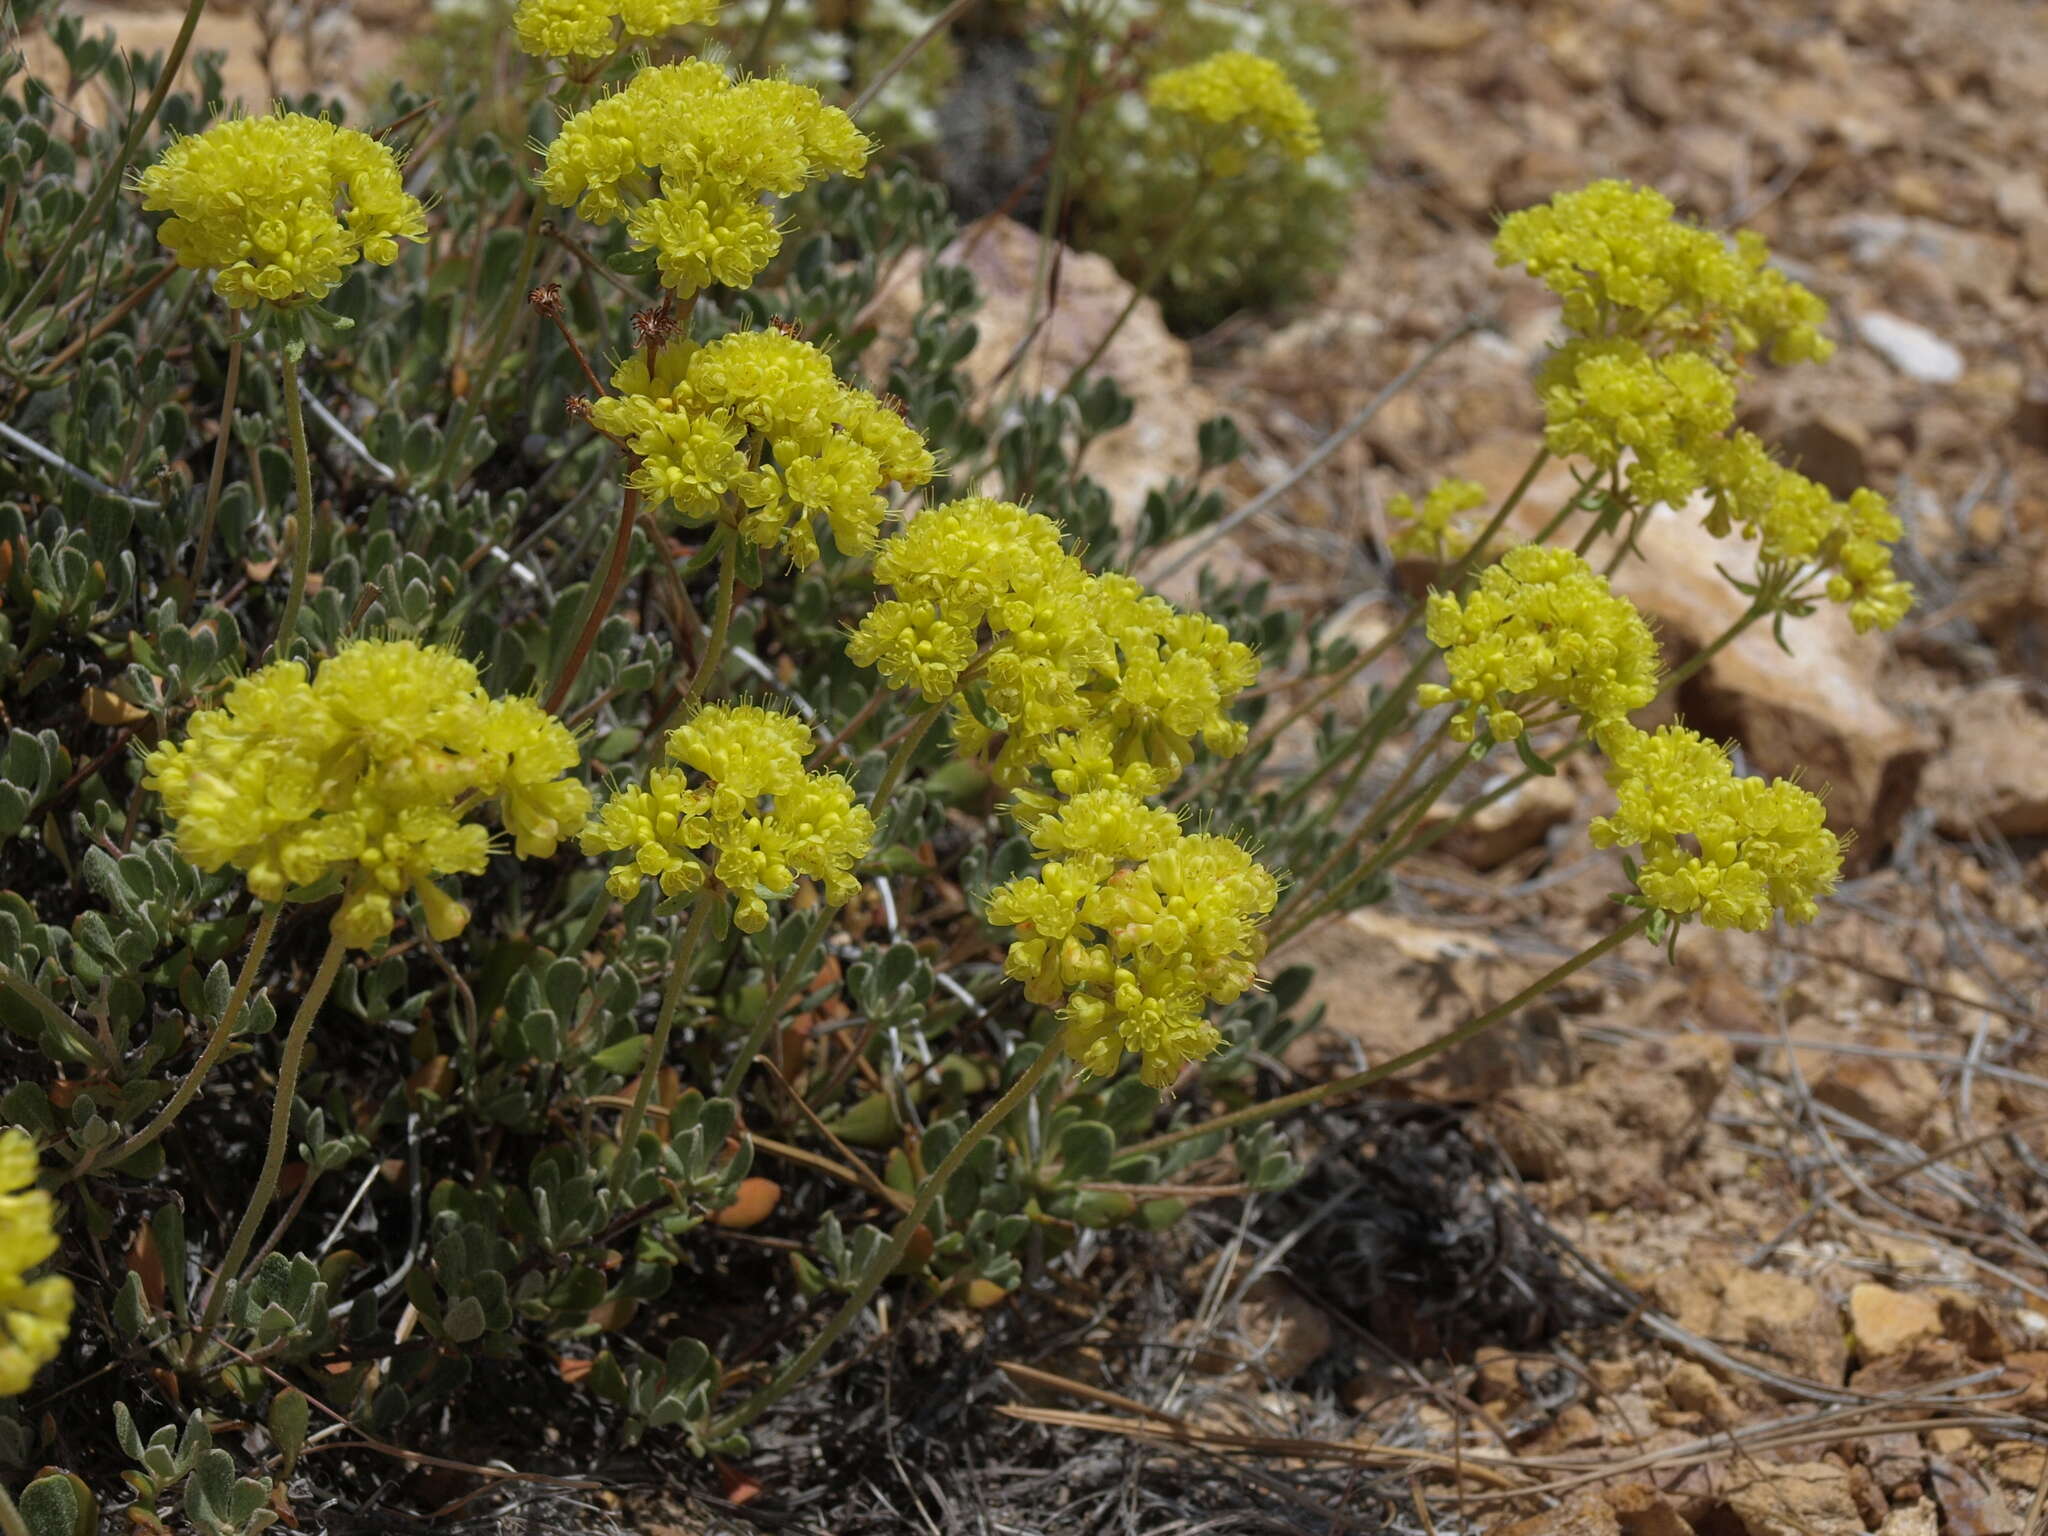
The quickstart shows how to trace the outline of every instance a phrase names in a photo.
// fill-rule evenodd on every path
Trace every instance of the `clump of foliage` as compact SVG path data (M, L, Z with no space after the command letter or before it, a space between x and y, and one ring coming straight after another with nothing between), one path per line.
M1580 493L1526 545L1504 540L1518 498L1424 497L1438 590L1378 647L1361 651L1274 608L1263 585L1207 574L1199 613L1174 607L1126 570L1220 522L1225 499L1205 482L1163 484L1122 521L1080 464L1131 404L1088 368L1045 397L978 400L957 371L975 345L973 282L937 258L954 233L940 198L816 91L679 51L665 31L704 9L582 10L532 0L539 146L436 135L437 106L399 89L355 130L332 103L237 120L168 85L174 56L132 118L93 130L65 98L98 77L124 96L136 64L59 12L18 10L52 36L67 75L0 93L0 391L0 1020L13 1078L0 1110L0 1530L82 1530L110 1497L142 1528L251 1533L281 1520L336 1425L419 1454L459 1456L462 1405L486 1399L495 1422L743 1456L750 1427L814 1374L880 1288L995 1307L1096 1229L1169 1226L1195 1201L1280 1186L1294 1173L1271 1119L1406 1064L1275 1096L1269 1063L1302 1028L1306 973L1271 957L1324 914L1382 898L1399 866L1518 780L1425 827L1439 797L1498 750L1538 775L1582 749L1604 754L1619 805L1590 835L1624 849L1626 919L1522 995L1444 1037L1465 1039L1635 935L1808 919L1837 877L1841 848L1807 790L1738 776L1720 745L1628 718L1671 687L1647 627L1585 556L1689 477L1713 526L1760 542L1743 629L1834 601L1881 627L1911 600L1887 563L1896 526L1871 492L1835 503L1736 430L1725 406L1756 356L1822 357L1821 307L1744 244L1730 251L1648 191L1605 183L1507 221L1498 248L1558 290L1571 336L1544 380L1552 451L1583 463ZM1315 114L1271 63L1230 50L1152 84L1202 175L1228 180L1311 151ZM921 299L885 378L861 374L883 278L917 259ZM1354 720L1335 701L1394 646L1412 664ZM1425 744L1365 808L1355 801L1376 754L1413 734ZM721 1234L763 1227L789 1257L743 1270ZM1315 716L1310 769L1270 772L1282 733ZM1235 430L1202 424L1204 476L1235 457ZM1255 683L1284 667L1304 694L1285 711Z
M1067 139L1071 156L1072 240L1110 257L1134 281L1145 275L1161 250L1171 250L1154 289L1172 324L1183 331L1205 328L1242 309L1264 310L1299 299L1349 251L1353 204L1365 180L1382 103L1349 8L1319 0L1278 0L1251 6L1220 0L1155 0L1104 7L1079 0L1066 20L1087 96ZM1313 153L1272 163L1256 178L1234 182L1227 202L1191 209L1182 120L1145 88L1159 75L1235 49L1273 62L1298 87L1321 130Z

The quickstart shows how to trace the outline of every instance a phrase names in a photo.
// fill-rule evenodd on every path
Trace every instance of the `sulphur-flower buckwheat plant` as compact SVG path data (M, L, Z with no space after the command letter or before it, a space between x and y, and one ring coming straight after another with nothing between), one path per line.
M1402 492L1388 499L1387 514L1392 527L1389 543L1390 552L1402 558L1427 559L1443 564L1464 556L1471 547L1473 533L1460 522L1462 515L1486 506L1491 499L1484 487L1470 480L1449 477L1431 488L1418 508L1412 497Z
M742 537L763 549L780 548L793 566L806 567L818 558L814 519L824 519L841 553L856 554L872 545L889 509L887 486L918 487L931 479L936 462L921 436L872 394L838 380L829 357L815 346L778 330L740 331L703 345L681 340L659 349L651 364L639 353L620 364L610 381L617 392L591 403L591 422L626 446L635 461L627 480L654 507L668 507L684 523L700 524L730 517Z
M708 24L716 19L719 0L520 0L513 14L513 24L520 48L532 55L548 58L606 58L618 51L622 41L654 39L684 27Z
M1450 734L1457 741L1472 741L1482 720L1495 741L1520 738L1530 712L1551 703L1595 729L1649 703L1658 690L1661 669L1655 637L1635 607L1572 551L1521 545L1484 571L1478 589L1462 599L1455 593L1434 592L1428 601L1427 635L1444 653L1451 684L1419 686L1415 699L1424 709L1456 703Z
M1504 219L1494 246L1500 264L1521 266L1563 299L1566 336L1539 373L1549 453L1589 462L1621 509L1638 522L1657 506L1703 505L1705 526L1718 536L1735 529L1758 543L1759 574L1749 591L1756 616L1799 616L1823 598L1846 607L1857 630L1891 628L1912 605L1912 588L1893 573L1889 546L1902 531L1881 497L1861 489L1846 503L1775 459L1753 434L1735 429L1737 390L1750 358L1764 353L1777 365L1825 360L1832 348L1819 329L1828 316L1821 300L1770 266L1762 240L1745 231L1731 246L1716 234L1677 218L1669 201L1650 189L1605 180Z
M1028 795L1040 769L1063 774L1067 794L1119 784L1142 793L1157 792L1181 776L1199 741L1223 756L1241 749L1247 732L1230 707L1259 672L1256 655L1222 626L1200 615L1185 614L1120 572L1093 574L1062 545L1057 523L1014 504L972 497L924 513L877 552L874 571L897 595L878 604L856 630L847 652L858 664L876 666L894 686L916 686L928 701L956 700L955 740L964 750L989 754L997 782ZM978 656L977 684L960 693L962 679Z
M1590 833L1597 846L1641 849L1632 873L1643 903L1681 922L1696 915L1709 927L1763 931L1778 914L1792 924L1810 923L1817 914L1817 899L1833 891L1841 868L1841 843L1825 824L1825 809L1817 797L1790 781L1736 776L1726 749L1681 726L1668 725L1648 734L1622 723L1601 733L1610 782L1620 802L1615 815L1594 819Z
M56 1254L59 1244L53 1228L54 1206L48 1193L37 1188L38 1158L34 1142L21 1130L0 1130L0 1397L12 1397L27 1391L36 1372L55 1358L68 1330L74 1301L71 1283L58 1274L30 1279L28 1274Z
M163 742L145 758L146 784L161 795L184 855L202 869L239 868L253 894L267 903L333 875L343 891L332 929L349 946L367 949L393 932L396 903L413 894L435 939L451 940L467 925L470 911L437 883L449 875L482 873L491 850L490 832L464 817L493 798L520 857L546 857L586 818L590 793L578 779L563 777L581 762L570 731L526 697L491 698L472 664L451 652L409 640L359 640L312 671L296 661L275 663L235 683L218 708L195 713L183 740Z
M736 900L734 921L742 931L758 932L768 920L767 899L788 899L801 876L819 882L829 903L844 904L858 887L852 870L869 852L875 824L843 775L805 772L804 758L816 745L809 727L792 715L757 705L707 705L667 736L666 752L681 768L651 770L644 785L619 786L581 834L585 853L628 853L607 878L612 893L627 900L651 877L666 897L691 897L712 877ZM682 768L694 770L702 781L693 788ZM714 859L708 870L698 851L709 849Z
M1682 728L1633 725L1748 625L1839 602L1859 629L1894 625L1913 597L1890 563L1900 524L1873 490L1833 497L1741 426L1749 375L1826 356L1826 310L1745 234L1724 240L1646 189L1604 182L1504 221L1496 253L1557 293L1563 324L1536 384L1545 432L1515 490L1424 474L1333 571L1375 578L1322 611L1294 553L1267 574L1228 557L1244 434L1225 418L1199 424L1191 473L1114 498L1098 478L1131 402L1095 364L1157 280L1200 299L1227 242L1241 272L1320 213L1260 214L1337 170L1352 142L1335 50L1283 45L1269 8L1174 2L1175 49L1131 53L1096 5L1056 7L1074 45L1043 180L1048 234L1080 198L1095 112L1144 111L1141 157L1162 186L1123 312L1048 376L1061 268L1048 238L1014 359L990 380L972 320L980 297L940 189L908 161L878 161L879 92L914 73L868 39L826 97L782 74L805 8L734 0L706 57L671 34L720 23L711 0L524 0L470 26L537 91L467 109L476 79L436 101L398 89L352 130L307 111L217 120L164 76L164 121L204 132L73 122L57 89L0 100L0 159L35 166L7 207L0 333L12 431L50 445L0 472L0 1037L21 1058L0 1139L0 1395L0 1454L104 1441L119 1393L139 1522L228 1499L259 1525L352 1458L299 1458L313 1406L371 1448L461 1442L500 1397L572 1393L584 1428L740 1465L749 1427L796 1385L865 1394L844 1343L882 1287L902 1287L911 1328L929 1304L1029 1310L1090 1228L1164 1226L1195 1202L1279 1189L1297 1170L1263 1120L1373 1084L1486 1029L1637 936L1811 921L1843 865L1822 797ZM1295 939L1358 905L1428 895L1413 860L1575 754L1602 762L1616 804L1589 835L1618 854L1621 917L1525 990L1362 1072L1282 1086L1272 1065L1314 1019ZM1748 612L1667 672L1619 573L1649 516L1685 515L1756 554ZM1577 489L1539 534L1522 500L1556 458ZM237 406L248 346L278 353L282 387ZM43 232L87 197L90 263ZM262 1477L219 1478L248 1434L264 1435ZM282 414L293 476L252 426ZM1567 857L1560 827L1517 868ZM49 1366L75 1324L76 1382ZM1214 14L1261 12L1225 40Z
M653 252L665 286L685 297L713 284L743 288L780 252L782 233L765 195L788 196L828 174L861 175L873 147L842 110L825 105L812 88L772 79L731 80L718 65L700 59L642 68L628 85L569 118L547 148L541 183L550 200L601 226L623 219L635 248Z
M1046 859L1040 874L1009 881L989 896L988 919L1024 934L1011 944L1005 966L1033 1001L1061 1011L1063 1048L1087 1073L1111 1076L1127 1052L1138 1056L1142 1081L1164 1091L1188 1065L1215 1052L1222 1038L1208 1016L1209 1004L1232 1002L1253 984L1265 947L1259 924L1278 900L1278 882L1240 844L1219 836L1183 833L1174 817L1121 790L1093 790L1036 822L1031 842Z
M1227 50L1195 64L1157 74L1147 86L1147 100L1155 110L1182 116L1196 126L1199 152L1209 173L1225 177L1243 174L1259 153L1270 151L1295 162L1305 161L1322 150L1321 134L1313 110L1276 62L1242 50Z
M178 139L137 181L145 209L170 212L158 235L182 267L214 270L213 287L231 306L286 305L325 298L358 259L387 267L398 257L400 240L420 241L426 237L425 209L404 187L397 158L389 148L358 131L293 111L257 117L224 119L198 135Z

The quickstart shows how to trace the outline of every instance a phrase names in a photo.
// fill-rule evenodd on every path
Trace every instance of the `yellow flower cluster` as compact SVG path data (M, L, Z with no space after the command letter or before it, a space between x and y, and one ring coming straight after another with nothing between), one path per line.
M323 662L312 677L299 661L277 662L236 682L221 707L194 714L183 741L166 741L147 754L145 784L161 793L181 854L204 871L235 865L254 894L267 902L333 874L344 890L332 931L350 945L368 948L394 928L394 904L410 890L418 897L432 936L449 940L467 926L468 910L435 882L441 876L482 873L492 844L487 830L463 817L493 797L519 857L546 857L589 813L589 790L569 774L580 760L572 732L528 697L490 698L471 663L447 650L406 640L358 640Z
M711 23L716 17L719 0L520 0L512 18L520 49L531 55L550 58L608 57L619 49L621 39L656 38L681 27Z
M1493 246L1500 265L1520 265L1563 299L1565 325L1580 338L1628 337L1705 348L1725 357L1741 357L1765 349L1776 363L1826 360L1833 348L1819 330L1828 313L1822 300L1770 267L1768 247L1752 232L1742 232L1732 249L1714 232L1676 218L1672 203L1656 191L1617 180L1601 180L1505 218Z
M682 768L654 768L643 785L620 786L581 834L585 853L629 853L608 875L609 890L628 900L653 877L665 897L692 896L712 877L737 900L734 921L745 932L759 931L767 922L766 898L787 899L801 875L822 884L828 901L843 904L858 890L853 868L869 852L875 827L868 809L855 803L852 785L841 775L806 773L803 762L815 745L810 727L790 715L753 705L705 706L668 735L667 755L701 777L695 788ZM709 871L697 854L708 847L716 857Z
M1659 686L1659 653L1653 634L1637 610L1572 551L1528 544L1511 550L1483 573L1477 589L1464 598L1438 591L1429 597L1426 624L1429 639L1444 651L1450 686L1422 685L1415 694L1422 708L1456 703L1451 733L1455 740L1472 741L1482 716L1495 740L1512 740L1524 733L1526 712L1544 703L1555 703L1594 729L1620 720L1655 697Z
M1563 299L1569 339L1548 357L1537 382L1546 412L1546 445L1555 455L1583 457L1603 472L1623 472L1637 506L1679 505L1698 494L1709 499L1708 529L1720 536L1735 528L1758 542L1763 581L1781 607L1804 600L1806 583L1823 579L1826 597L1847 607L1857 629L1890 628L1911 608L1913 590L1893 572L1889 545L1902 531L1881 497L1862 489L1843 504L1809 479L1776 462L1755 435L1735 429L1737 383L1743 359L1764 348L1779 363L1825 359L1832 348L1818 331L1827 314L1821 300L1769 267L1761 239L1745 232L1731 248L1713 233L1676 219L1670 203L1652 190L1605 180L1505 219L1494 246L1501 263L1523 265Z
M1618 812L1591 823L1592 840L1600 847L1641 847L1635 883L1650 905L1682 920L1696 915L1710 927L1764 930L1777 912L1801 925L1817 915L1816 899L1833 891L1841 868L1841 843L1827 827L1821 800L1792 782L1736 776L1726 750L1681 726L1665 726L1650 734L1621 723L1601 732L1601 743L1610 760L1608 778L1618 797Z
M700 59L642 68L628 85L569 118L547 149L541 184L549 199L600 225L624 218L635 248L654 251L665 286L687 295L712 284L745 287L780 250L781 232L765 196L788 196L827 174L861 175L873 146L842 111L824 104L812 88L773 78L733 81L716 65Z
M1735 419L1735 385L1732 376L1701 351L1674 351L1658 357L1632 339L1574 340L1552 351L1539 374L1537 386L1547 414L1546 444L1554 455L1585 457L1602 471L1615 469L1627 456L1629 488L1642 505L1680 505L1706 482L1706 464Z
M1185 834L1174 816L1121 789L1087 790L1036 822L1031 839L1044 860L1039 874L1011 880L990 895L988 918L1023 933L1009 948L1005 969L1037 1004L1062 1010L1064 1049L1089 1073L1104 1077L1116 1071L1126 1051L1138 1055L1142 1080L1161 1091L1171 1086L1186 1065L1214 1053L1222 1039L1206 1015L1209 1004L1231 1002L1253 985L1266 942L1258 924L1277 902L1277 882L1240 844L1221 836Z
M36 1187L38 1161L34 1142L19 1129L0 1131L0 1398L25 1393L38 1369L54 1359L68 1331L74 1296L69 1281L58 1275L29 1280L28 1272L53 1256L58 1245L53 1228L54 1207L49 1194Z
M158 236L183 268L217 268L212 286L231 306L280 305L323 299L359 258L387 266L397 259L400 239L424 240L426 231L424 207L405 190L394 152L361 132L300 113L280 112L260 117L225 119L198 135L178 138L137 180L145 209L170 212Z
M1764 572L1824 574L1828 599L1846 608L1857 631L1891 629L1912 608L1914 589L1894 573L1890 546L1904 530L1883 496L1865 487L1855 490L1846 502L1836 500L1825 487L1775 461L1758 438L1744 430L1713 446L1708 480L1711 503L1705 526L1719 536L1735 530L1758 543L1758 558Z
M686 522L700 523L735 514L739 533L763 548L781 546L796 567L809 566L818 556L813 516L824 516L842 553L869 548L889 510L883 487L923 485L933 476L936 461L919 433L869 393L839 381L825 352L797 338L772 329L734 333L702 346L684 339L661 348L650 367L644 354L636 354L612 374L613 394L591 405L592 424L626 444L637 460L628 480L655 506L668 505Z
M1229 712L1238 694L1258 676L1258 658L1223 627L1199 614L1184 614L1122 573L1092 574L1062 543L1058 524L1014 504L974 497L926 511L882 546L875 557L875 579L896 593L875 606L857 628L847 653L858 664L876 667L892 686L915 686L930 701L959 697L954 735L964 750L980 753L1004 735L993 765L999 783L1024 791L1042 767L1063 796L1115 785L1140 794L1158 792L1182 773L1198 739L1224 755L1242 749L1247 731ZM965 674L985 648L987 655L974 674L972 700L961 695Z
M1269 149L1294 162L1306 161L1322 149L1321 135L1315 113L1277 63L1246 51L1230 50L1153 77L1146 90L1150 107L1191 119L1202 129L1204 165L1212 175L1227 177L1244 174L1257 154Z
M1473 535L1458 522L1462 514L1486 505L1490 496L1480 483L1451 477L1430 488L1419 510L1412 497L1402 492L1390 498L1387 509L1389 518L1395 525L1388 544L1394 556L1410 559L1432 559L1441 563L1462 557L1470 548Z

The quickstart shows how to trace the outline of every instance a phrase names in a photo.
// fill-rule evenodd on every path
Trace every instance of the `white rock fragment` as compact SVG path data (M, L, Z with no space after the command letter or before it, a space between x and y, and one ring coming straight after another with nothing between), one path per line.
M1918 324L1886 312L1876 311L1859 314L1856 324L1861 338L1899 371L1916 380L1932 383L1949 383L1960 378L1964 370L1963 356L1958 349Z

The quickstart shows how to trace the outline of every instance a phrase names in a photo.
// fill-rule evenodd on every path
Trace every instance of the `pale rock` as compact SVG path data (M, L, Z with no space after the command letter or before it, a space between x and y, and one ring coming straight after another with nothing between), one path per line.
M1826 1066L1809 1080L1814 1099L1889 1136L1911 1140L1943 1098L1941 1082L1927 1063L1907 1057L1889 1057L1830 1052ZM1899 1032L1883 1030L1868 1042L1886 1049L1912 1050L1912 1037Z
M1583 1493L1556 1509L1498 1527L1497 1536L1623 1536L1622 1527L1613 1509L1596 1494Z
M1876 1536L1938 1536L1939 1528L1938 1508L1931 1500L1923 1497L1910 1504L1895 1507L1888 1512Z
M1849 1471L1828 1461L1785 1464L1752 1464L1747 1480L1731 1484L1724 1497L1746 1536L1865 1536L1866 1527L1851 1490Z
M1940 1306L1926 1295L1897 1291L1877 1283L1867 1282L1853 1286L1848 1301L1849 1318L1860 1357L1867 1362L1906 1350L1923 1340L1942 1336L1943 1328Z
M1709 1259L1661 1272L1650 1283L1654 1300L1687 1330L1720 1343L1754 1365L1836 1387L1843 1382L1848 1354L1836 1310L1812 1285L1776 1272L1744 1269L1725 1260Z
M1438 850L1479 870L1490 870L1543 841L1552 828L1573 820L1579 809L1579 795L1562 776L1537 777L1479 810L1466 822L1435 845ZM1441 802L1424 821L1424 831L1455 816L1459 807Z
M985 404L1013 385L1035 395L1057 391L1084 360L1130 298L1132 287L1105 257L1061 248L1057 297L1020 364L1015 360L1026 333L1040 237L1014 220L996 214L969 227L938 259L965 267L974 275L983 301L974 316L979 340L961 370ZM1155 300L1141 300L1098 361L1094 372L1113 377L1134 403L1130 421L1093 442L1083 470L1103 485L1125 527L1140 513L1148 492L1176 476L1190 478L1200 469L1197 428L1216 411L1215 401L1194 383L1190 348L1167 329ZM922 263L907 259L876 296L864 318L875 327L877 338L861 361L867 377L880 380L904 347L921 303Z
M1628 1483L1606 1490L1605 1499L1617 1517L1622 1536L1694 1536L1693 1527L1684 1519L1671 1499L1658 1489L1646 1483Z
M1831 827L1857 835L1848 855L1852 868L1866 868L1889 844L1914 797L1932 742L1885 703L1878 675L1885 648L1881 637L1857 635L1839 607L1824 604L1812 616L1785 626L1796 657L1790 664L1765 623L1753 626L1724 649L1684 688L1681 703L1689 723L1714 736L1734 736L1744 745L1753 771L1779 776L1796 773L1807 787L1826 792ZM1704 506L1662 510L1647 520L1638 541L1645 559L1624 561L1614 582L1656 625L1674 664L1712 641L1740 616L1748 602L1715 567L1748 581L1755 575L1755 545L1739 539L1714 539L1701 524ZM1527 441L1506 435L1480 443L1448 471L1481 482L1496 496L1505 495L1527 465ZM1568 466L1554 463L1533 483L1513 519L1525 536L1538 530L1576 489ZM1588 557L1602 565L1608 546L1602 540Z
M1327 1352L1335 1339L1332 1324L1323 1310L1299 1291L1284 1275L1269 1272L1254 1279L1217 1329L1199 1329L1195 1319L1186 1319L1174 1329L1176 1340L1196 1346L1190 1358L1195 1369L1209 1375L1227 1375L1249 1368L1276 1382L1290 1381ZM1251 1260L1242 1256L1233 1271L1226 1296L1235 1296ZM1189 1273L1190 1286L1197 1289L1209 1283L1211 1266L1202 1264Z
M1988 826L2011 838L2048 834L2048 717L2032 707L2020 687L1998 682L1965 694L1949 712L1947 750L1933 762L1926 776L1924 800L1934 811L1940 828L1951 835L1967 836Z
M1597 1210L1657 1202L1696 1142L1733 1066L1733 1048L1720 1037L1699 1034L1633 1043L1570 1086L1519 1085L1509 1089L1483 1112L1504 1154L1525 1178L1544 1181L1566 1180Z
M1704 1366L1691 1359L1676 1362L1664 1378L1665 1393L1673 1405L1684 1412L1698 1414L1714 1429L1726 1429L1740 1422L1741 1410L1717 1378Z
M1856 327L1861 339L1906 376L1927 383L1951 383L1961 378L1965 366L1960 351L1923 326L1887 312L1869 311L1856 316Z
M1290 1065L1309 1070L1330 1056L1340 1072L1380 1062L1427 1044L1516 993L1549 968L1547 964L1506 953L1481 931L1434 926L1369 906L1314 927L1286 949L1287 959L1312 965L1315 975L1304 1006L1324 1005L1324 1024L1295 1042L1286 1055ZM1432 1057L1386 1086L1432 1099L1474 1097L1497 1092L1518 1074L1513 1022L1488 1035Z

